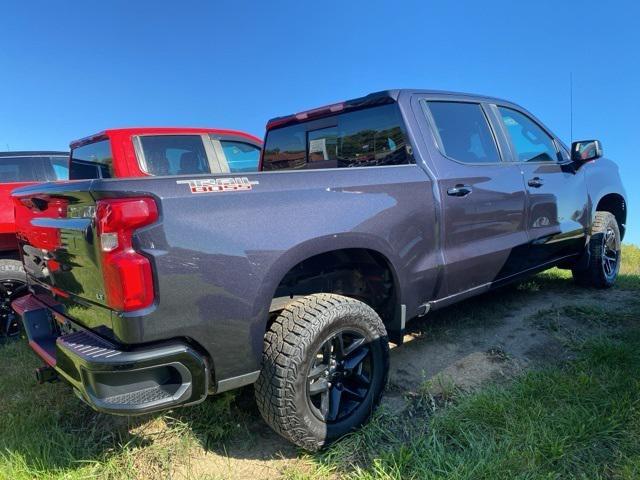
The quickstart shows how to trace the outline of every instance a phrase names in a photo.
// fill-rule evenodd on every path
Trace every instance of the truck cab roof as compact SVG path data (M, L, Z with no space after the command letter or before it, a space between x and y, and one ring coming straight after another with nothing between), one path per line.
M284 126L290 124L305 121L315 117L324 116L343 111L398 101L400 95L424 94L427 95L446 95L458 97L466 97L470 100L482 102L496 102L508 104L513 103L499 98L477 94L439 90L427 89L390 89L371 93L365 96L319 107L287 115L272 118L267 123L267 130Z
M70 152L56 151L7 151L1 152L0 150L0 157L15 157L13 158L22 157L47 156L68 156Z

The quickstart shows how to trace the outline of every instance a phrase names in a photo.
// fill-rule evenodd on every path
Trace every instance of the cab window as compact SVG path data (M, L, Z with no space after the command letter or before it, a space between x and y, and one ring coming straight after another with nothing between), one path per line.
M154 176L202 174L210 173L209 162L201 135L145 135L138 137L143 153L144 159L143 170L147 173Z
M537 124L527 116L515 110L504 107L498 107L502 120L510 138L513 147L518 161L525 162L537 162L558 161L559 157L554 140Z
M273 170L345 168L400 165L415 163L409 149L404 126L397 104L392 103L343 113L286 127L269 130L266 137L263 167L265 171Z
M73 149L71 153L69 176L70 180L81 179L104 178L111 178L113 175L113 159L109 140L105 139L78 147Z
M220 140L221 148L225 158L223 160L227 163L230 173L253 172L258 170L259 161L261 149L254 145L248 143L236 141Z
M60 156L38 155L9 155L0 156L0 183L25 182L39 181L40 182L47 181L66 180L68 177L68 157Z
M482 163L496 163L501 161L494 138L480 104L464 102L426 101L427 105L436 127L438 147L443 154L452 159L460 162L473 164Z

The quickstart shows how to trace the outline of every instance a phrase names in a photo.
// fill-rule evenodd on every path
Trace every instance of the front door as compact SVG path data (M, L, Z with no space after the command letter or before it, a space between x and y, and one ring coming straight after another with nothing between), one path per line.
M431 149L432 161L436 170L443 212L441 238L444 255L444 281L438 298L450 297L478 287L487 286L493 282L522 270L520 248L526 248L525 208L526 196L524 191L521 171L518 165L503 162L501 152L506 146L493 132L487 119L487 112L483 104L466 101L452 101L435 97L422 100L422 107L433 132L435 147Z
M536 122L523 112L503 106L498 106L497 111L511 144L514 160L519 164L523 174L524 186L527 192L527 229L530 245L528 256L532 268L558 259L583 252L589 221L586 184L583 169L575 169L559 143Z

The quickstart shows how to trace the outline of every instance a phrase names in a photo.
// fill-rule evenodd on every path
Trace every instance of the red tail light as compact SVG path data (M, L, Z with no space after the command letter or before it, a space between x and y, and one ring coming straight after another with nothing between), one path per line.
M158 218L158 211L155 201L148 197L99 200L96 205L96 213L97 229L102 257L102 266L107 306L119 311L131 311L151 306L154 299L154 292L152 270L149 259L134 250L132 241L135 230L155 222Z

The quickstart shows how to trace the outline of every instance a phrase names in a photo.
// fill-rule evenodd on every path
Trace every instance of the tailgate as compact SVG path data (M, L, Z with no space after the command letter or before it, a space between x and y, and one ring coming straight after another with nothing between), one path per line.
M106 306L100 253L96 235L95 220L96 203L90 192L92 180L59 184L48 184L20 189L14 193L17 237L29 283L40 300L57 307L64 306L64 313L70 318L89 328L111 330L111 310Z

